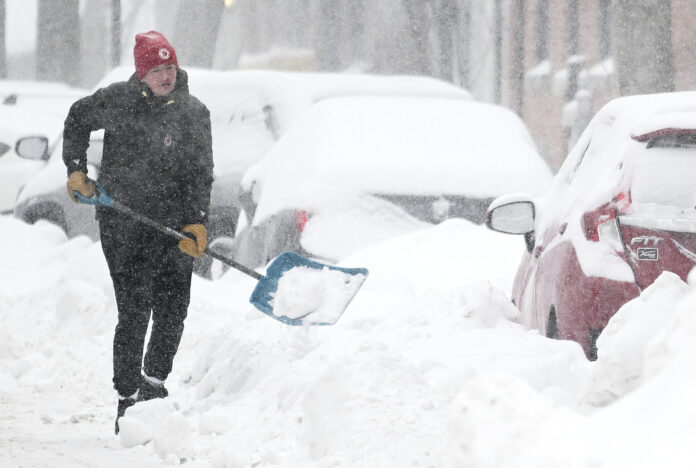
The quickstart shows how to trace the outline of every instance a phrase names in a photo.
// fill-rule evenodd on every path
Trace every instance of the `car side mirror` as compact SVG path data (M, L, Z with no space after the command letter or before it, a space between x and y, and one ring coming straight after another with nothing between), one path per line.
M527 234L534 231L535 208L534 203L530 200L519 200L509 202L492 205L488 210L486 214L486 225L489 229L500 232L510 234Z
M33 160L46 160L48 156L48 139L43 136L30 136L26 137L23 137L18 140L14 151L22 158Z

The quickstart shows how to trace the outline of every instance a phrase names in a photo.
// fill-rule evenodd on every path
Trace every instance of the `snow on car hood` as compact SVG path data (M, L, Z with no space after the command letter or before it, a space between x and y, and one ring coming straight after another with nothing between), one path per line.
M471 101L428 98L382 97L337 97L319 102L303 116L302 120L276 144L267 157L247 172L242 183L247 190L251 189L257 199L257 221L284 208L317 209L337 196L349 193L436 195L442 194L463 195L480 198L494 197L512 190L541 195L551 181L551 172L539 155L523 123L514 113L499 106Z
M370 245L401 235L427 229L430 225L409 215L400 208L389 202L367 195L349 195L334 198L332 203L324 205L322 210L309 219L302 234L301 241L302 247L315 256L332 261L337 261Z

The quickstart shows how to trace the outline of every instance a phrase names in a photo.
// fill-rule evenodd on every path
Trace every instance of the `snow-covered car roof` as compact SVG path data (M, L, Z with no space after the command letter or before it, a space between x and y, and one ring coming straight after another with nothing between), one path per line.
M213 138L213 151L215 159L215 175L234 173L240 177L247 169L265 156L278 138L297 122L301 115L318 100L335 95L415 94L467 100L471 99L470 93L464 89L433 78L408 76L401 77L326 73L310 73L267 71L222 71L194 68L184 68L189 76L189 86L192 94L200 99L210 109ZM20 195L20 199L55 189L64 184L65 169L60 158L52 156L45 168L30 181ZM113 68L93 89L94 91L115 82L127 80L135 71L129 66Z
M44 136L49 139L50 144L54 143L59 138L63 125L63 118L30 109L0 105L0 138L7 144L14 145L18 139L27 136Z
M22 80L0 80L0 96L3 98L10 95L19 95L43 97L53 96L78 97L84 94L86 91L82 89L73 87L61 82Z
M540 210L544 210L546 206L562 207L566 210L576 210L580 213L595 208L611 199L621 182L622 173L621 169L627 158L632 153L631 148L645 147L645 142L638 141L635 137L668 128L696 128L696 92L676 92L622 97L612 100L597 112L565 160L547 193L537 204Z
M258 194L257 218L261 218L285 208L309 209L339 193L413 194L418 195L458 194L481 198L494 197L510 191L523 191L541 195L551 181L551 172L538 153L526 127L516 114L500 106L467 100L412 97L382 97L371 96L326 99L314 105L295 126L273 148L265 159L247 171L241 185L248 190L255 184L254 191Z
M409 76L381 76L377 75L275 71L269 70L232 70L226 71L184 67L189 77L189 86L191 93L202 101L210 110L213 135L213 148L216 174L235 172L241 174L265 155L278 137L283 134L297 122L301 115L316 102L329 97L353 95L368 96L376 95L413 96L426 96L459 99L472 99L471 93L462 88L431 77ZM95 90L114 82L127 80L134 72L133 68L124 66L113 69L95 86Z
M467 99L474 99L467 90L452 84L431 77L403 75L383 75L307 72L294 72L267 70L217 70L183 67L189 76L189 84L192 94L209 96L212 84L218 89L232 89L239 86L261 89L276 97L283 97L282 101L308 100L312 103L330 97L356 95L394 95L398 96L413 95ZM95 90L114 82L127 80L134 72L133 67L117 67L110 71L94 88Z
M19 80L0 80L0 108L18 108L52 115L58 118L64 119L72 103L81 97L87 94L86 90L69 86L63 83L55 82L27 81Z

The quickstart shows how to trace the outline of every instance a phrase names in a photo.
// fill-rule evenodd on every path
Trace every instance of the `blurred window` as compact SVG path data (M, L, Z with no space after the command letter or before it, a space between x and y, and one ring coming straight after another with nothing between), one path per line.
M536 23L535 27L536 39L536 57L538 63L549 58L548 42L549 18L549 0L538 0L536 7Z
M580 27L579 8L578 0L569 0L567 7L567 56L572 56L578 53Z
M600 0L599 5L599 19L600 29L599 48L600 46L599 54L601 59L605 59L609 57L611 53L611 44L612 40L611 29L611 0Z
M657 146L647 150L642 149L639 153L634 155L635 163L632 175L631 188L631 198L633 202L638 204L651 203L666 206L671 206L684 210L693 209L696 204L696 146L686 147L663 147Z

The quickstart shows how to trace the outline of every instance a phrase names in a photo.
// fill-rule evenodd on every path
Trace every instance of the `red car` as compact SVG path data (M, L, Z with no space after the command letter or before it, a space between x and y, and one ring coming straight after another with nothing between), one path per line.
M545 195L537 199L521 194L500 197L491 204L486 214L486 225L495 231L524 235L526 250L513 285L512 298L522 314L524 324L554 338L574 340L582 346L589 359L597 358L596 340L609 320L624 303L636 297L664 271L671 271L685 280L696 261L696 91L625 97L610 102L597 113L564 162Z

